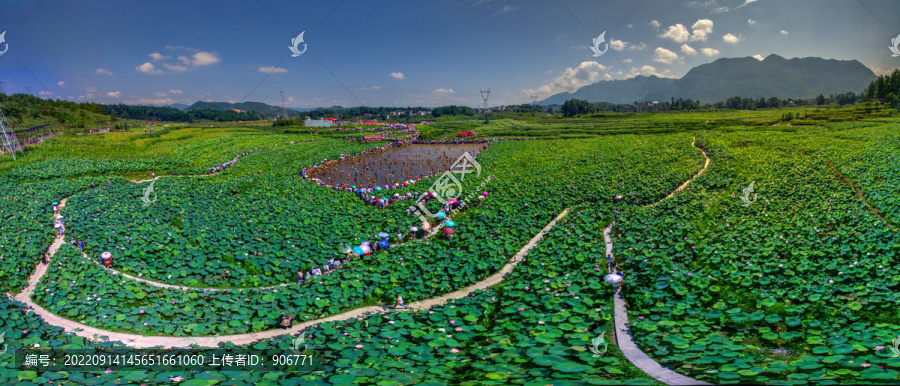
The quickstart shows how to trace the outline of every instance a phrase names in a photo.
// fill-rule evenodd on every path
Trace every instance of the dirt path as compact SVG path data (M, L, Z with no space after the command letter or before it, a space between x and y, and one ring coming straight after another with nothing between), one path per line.
M614 294L614 305L615 335L618 347L623 354L631 363L655 379L668 385L708 385L710 384L690 378L664 367L640 350L635 343L633 335L630 329L626 305L622 290L617 290ZM705 151L698 148L703 153L706 159L704 165L692 178L685 182L673 192L658 202L644 207L654 207L661 202L672 197L676 193L687 187L691 182L705 171L710 163L710 159ZM603 234L606 245L607 256L613 256L613 244L611 240L610 233L615 222L611 222L604 230ZM696 148L695 137L691 144Z
M145 336L133 334L113 332L92 327L66 319L54 314L34 303L30 298L40 279L47 272L47 266L39 264L35 272L29 279L26 289L14 297L16 300L24 303L47 323L86 338L96 340L120 341L129 346L137 348L161 347L186 347L194 344L204 347L217 347L219 343L230 342L236 345L244 345L260 340L286 334L294 334L319 323L357 318L369 314L395 311L392 307L378 306L363 307L329 317L296 324L291 329L277 329L248 334L202 337ZM511 258L501 270L486 279L457 291L434 298L410 303L410 310L425 310L431 307L444 304L449 301L466 297L469 293L487 288L502 282L505 277L557 222L570 212L567 208L548 224ZM47 252L52 256L65 241L63 236L58 236ZM65 198L60 205L65 205Z
M664 367L640 350L635 343L633 335L628 324L629 322L626 305L621 289L614 293L615 337L620 350L627 359L638 368L655 379L668 385L709 385L706 383L690 378ZM607 254L612 256L613 245L609 235L614 223L611 223L604 231L604 237L606 244Z
M645 207L654 207L660 203L671 198L678 192L682 190L688 186L693 180L701 175L707 168L710 162L710 159L707 152L695 146L696 137L695 136L692 140L691 146L702 152L705 158L705 162L702 168L690 179L685 182L681 185L675 190L661 200L655 203L650 205L646 205Z

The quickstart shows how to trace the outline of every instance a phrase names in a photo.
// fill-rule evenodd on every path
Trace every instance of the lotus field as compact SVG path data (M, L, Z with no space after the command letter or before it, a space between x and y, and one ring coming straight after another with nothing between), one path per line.
M384 208L365 204L354 192L331 189L303 178L302 169L386 144L348 141L344 137L230 128L170 128L156 132L53 137L16 161L1 155L0 159L0 286L10 295L0 300L0 337L11 352L55 348L96 350L158 340L160 346L289 351L298 336L317 357L315 367L288 371L128 369L58 371L24 368L0 353L0 384L187 384L191 385L412 384L666 384L633 358L635 351L696 383L893 384L900 382L900 357L892 349L900 339L900 170L900 128L895 119L880 117L792 126L684 125L677 118L665 123L665 133L626 134L627 121L579 122L579 138L493 142L475 158L481 171L460 179L456 190L469 207L452 215L453 237L412 238L407 234L423 220L406 212L413 201L399 201ZM407 176L415 182L387 192L418 197L442 177ZM391 248L346 260L345 251L364 242L376 243L386 231ZM608 245L625 280L619 293L606 281ZM298 274L325 265L330 259L345 260L336 270L298 284ZM61 203L65 235L57 238L53 202ZM292 314L294 327L279 330L280 315ZM626 316L633 344L615 323ZM491 132L501 136L511 123L502 121ZM234 160L233 164L214 174L209 168ZM435 214L442 206L434 199L426 207ZM113 255L109 268L100 259L105 251ZM604 229L611 225L611 245L604 242ZM54 254L45 266L40 258L48 249ZM410 308L393 307L399 295Z

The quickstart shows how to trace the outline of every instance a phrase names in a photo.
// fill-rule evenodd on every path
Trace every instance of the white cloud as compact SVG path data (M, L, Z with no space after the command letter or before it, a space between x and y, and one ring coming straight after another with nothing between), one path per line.
M756 54L752 56L754 58L760 61L764 60L764 58L763 56L759 54Z
M756 24L756 21L751 19L748 19L747 21L748 25L752 26Z
M95 74L101 75L105 75L109 76L113 75L110 71L102 68L97 68L95 72Z
M169 93L177 94L181 94L183 93L182 90L178 89L174 89L176 90L169 90Z
M727 43L731 44L735 44L741 40L741 36L736 36L730 33L727 34L723 36L723 40Z
M656 20L651 20L650 23L654 28L659 28L660 26L660 22Z
M171 104L177 102L170 98L151 99L147 98L140 98L142 99L124 101L125 104L134 105L166 105Z
M287 69L275 67L273 66L263 66L259 67L258 72L263 73L287 73L288 71Z
M712 48L703 48L699 51L705 56L710 57L719 55L719 50Z
M380 86L374 86L368 87L364 86L359 88L361 89L359 90L379 90L381 89Z
M108 97L113 98L120 98L122 95L122 93L118 91L114 92L109 92L105 95Z
M642 42L641 42L637 44L630 44L628 47L629 50L642 50L646 48L646 44Z
M60 99L58 95L55 93L48 91L41 91L39 92L39 96L40 98L51 99Z
M401 80L405 78L405 76L403 73L399 72L394 72L390 73L390 76L396 79L401 79Z
M784 30L782 30L781 29L780 34L786 36L789 34L788 31Z
M633 60L630 58L626 58L628 59L624 59L623 62L626 63L632 63Z
M160 97L166 97L167 95L166 93L162 92L157 92L156 91L155 96Z
M711 12L716 13L723 13L735 10L741 8L757 1L758 0L745 0L742 4L737 6L737 7L732 8L728 6L724 6L716 8Z
M670 27L662 34L658 36L660 37L670 39L676 42L681 43L687 41L690 36L690 34L685 26L679 23Z
M700 19L692 25L693 32L690 38L691 41L707 41L707 35L712 32L713 26L713 21L706 19Z
M60 87L65 87L66 85L67 84L63 81L59 81L58 83L57 81L57 85Z
M185 66L179 65L174 65L167 63L163 63L163 66L170 70L177 72L184 72L188 70L189 69Z
M648 65L643 65L640 69L633 67L631 69L631 74L637 73L638 75L649 76L666 77L670 70L665 70L662 72L657 72L656 68L652 66ZM630 73L626 78L631 78L632 76Z
M612 77L609 73L605 73L602 78L603 80L608 81L612 79Z
M186 56L178 56L178 60L179 60L186 65L190 65L191 64L191 60Z
M206 52L207 51L202 51L194 54L191 63L196 66L201 66L210 65L216 63L220 61L216 53Z
M654 53L654 61L666 64L672 64L674 61L679 59L678 55L674 52L661 47L657 47Z
M90 93L96 93L98 90L96 88L88 86L85 90L86 91Z
M169 56L165 56L159 53L154 52L149 54L153 61L156 61L166 59L171 59L171 57Z
M155 68L153 64L149 62L145 62L144 64L140 65L135 68L135 71L144 73L149 74L160 74L163 72L162 71Z
M171 50L184 50L192 52L200 51L199 49L195 49L191 48L181 45L178 46L166 45L165 48Z
M685 54L686 55L696 55L697 53L696 49L693 48L686 44L681 45L681 52Z
M614 39L610 39L610 47L617 51L621 51L625 49L625 48L628 43L621 40Z
M432 93L441 94L453 94L455 93L454 90L450 89L439 88L432 91Z
M527 99L530 100L530 95L537 95L542 99L554 94L562 92L571 92L586 85L594 83L601 79L600 71L604 71L609 69L595 61L584 61L574 68L567 68L559 75L551 80L550 83L542 85L536 89L526 89L521 92L523 100Z
M628 24L626 27L630 29L633 29L634 25L633 27L633 24Z

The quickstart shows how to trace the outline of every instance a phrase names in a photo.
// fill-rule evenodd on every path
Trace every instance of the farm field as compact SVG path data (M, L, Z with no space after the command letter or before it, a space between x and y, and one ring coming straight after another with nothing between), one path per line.
M248 127L168 127L158 131L58 136L30 148L18 160L0 156L0 287L9 295L0 300L0 336L11 351L34 352L47 348L97 350L108 347L192 346L289 351L299 338L317 357L314 368L262 371L122 369L78 371L22 369L0 355L0 384L118 384L147 383L288 385L293 384L664 384L633 360L614 324L619 312L627 316L635 347L672 372L710 384L895 384L900 382L900 358L893 349L900 340L900 173L900 120L886 108L810 109L808 117L782 123L780 111L670 113L553 119L514 114L485 123L456 117L418 128L436 139L449 139L448 133L474 129L490 146L467 145L479 168L453 188L469 208L451 213L453 225L428 217L431 226L453 227L452 237L409 238L423 220L406 212L413 202L395 201L384 207L366 204L355 192L334 189L305 178L303 171L327 181L343 164L316 170L313 165L387 145L344 140L364 132L305 132ZM369 171L338 182L363 185L414 181L384 190L384 196L417 196L431 190L459 154L417 149L424 158L406 159L403 151L444 145L408 145L366 156ZM298 284L297 274L322 266L364 242L377 243L384 231L391 247L351 258L332 272ZM615 289L605 281L608 247L624 276L622 295L627 308L617 308ZM66 234L57 238L52 202L65 203L59 214ZM294 315L292 328L279 330L280 315ZM443 209L433 199L424 205L434 214ZM109 268L100 263L103 252L113 253ZM53 251L49 265L41 264L40 254ZM399 295L411 309L393 307ZM429 159L441 160L434 171Z

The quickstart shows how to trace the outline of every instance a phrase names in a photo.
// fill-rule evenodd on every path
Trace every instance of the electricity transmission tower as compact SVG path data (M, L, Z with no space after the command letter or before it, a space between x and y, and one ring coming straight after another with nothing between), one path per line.
M285 119L287 119L286 108L284 97L284 93L282 89L281 91L281 96L283 108L283 115Z
M489 120L488 115L488 100L490 93L490 88L486 91L479 89L479 92L483 100L483 107L485 116L485 120L486 122Z
M16 157L16 151L20 151L24 155L24 150L10 126L1 109L0 110L0 135L2 138L3 149L9 153L15 161ZM1 104L0 107L4 107Z
M535 114L535 108L537 95L531 95L531 97L533 101L533 117Z

